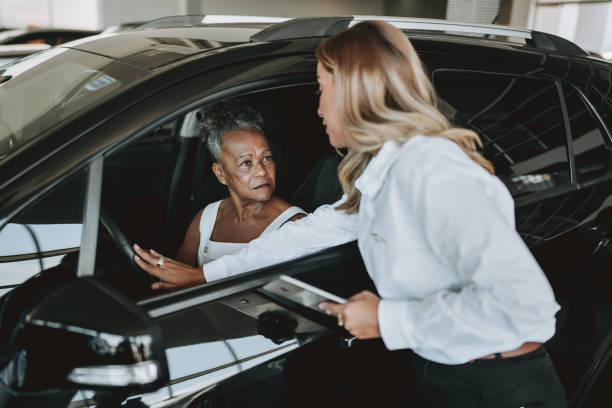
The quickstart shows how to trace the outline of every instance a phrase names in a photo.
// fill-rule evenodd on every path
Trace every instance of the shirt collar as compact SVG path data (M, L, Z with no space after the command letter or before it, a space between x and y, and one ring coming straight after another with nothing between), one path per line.
M391 167L397 158L403 144L399 144L392 140L387 140L383 145L377 154L371 160L364 171L356 181L355 185L360 191L364 195L372 196L376 195L382 186L388 172Z

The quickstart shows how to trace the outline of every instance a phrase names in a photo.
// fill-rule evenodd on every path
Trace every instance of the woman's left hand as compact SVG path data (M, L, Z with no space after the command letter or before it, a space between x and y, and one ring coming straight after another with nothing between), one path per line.
M381 337L378 322L378 305L381 299L376 295L369 291L363 291L346 300L346 304L340 304L328 302L323 302L318 306L328 314L337 316L339 324L344 326L350 333L360 339L369 339Z

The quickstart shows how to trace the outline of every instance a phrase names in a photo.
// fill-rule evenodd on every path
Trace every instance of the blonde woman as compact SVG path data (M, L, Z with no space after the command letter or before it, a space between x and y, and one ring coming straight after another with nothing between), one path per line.
M349 148L338 171L345 194L337 204L321 206L314 213L254 241L240 253L211 262L200 269L178 269L148 268L168 285L183 286L217 279L311 253L320 249L357 239L363 260L381 298L369 291L354 295L345 305L322 303L321 308L337 317L349 332L361 339L381 338L388 350L413 349L416 375L433 407L517 407L521 406L566 407L563 390L542 343L551 338L555 330L555 314L559 309L545 276L514 228L514 202L502 182L493 175L493 166L477 152L480 137L470 130L454 128L436 108L435 92L409 40L396 28L379 21L366 21L322 42L316 51L320 101L319 111L332 146ZM143 251L141 256L154 264L158 259Z

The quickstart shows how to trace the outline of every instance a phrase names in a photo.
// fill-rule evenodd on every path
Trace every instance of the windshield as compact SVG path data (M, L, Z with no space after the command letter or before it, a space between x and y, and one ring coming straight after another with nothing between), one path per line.
M65 48L54 48L0 68L0 159L60 123L74 116L78 113L111 97L127 85L143 77L143 71L104 57Z

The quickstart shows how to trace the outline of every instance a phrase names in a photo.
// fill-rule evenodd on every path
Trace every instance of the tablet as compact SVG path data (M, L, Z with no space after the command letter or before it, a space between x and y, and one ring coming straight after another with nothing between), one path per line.
M333 294L294 278L286 275L280 275L277 279L265 285L263 289L274 294L288 299L292 301L320 312L324 312L318 306L320 302L325 301L344 304L347 300Z

